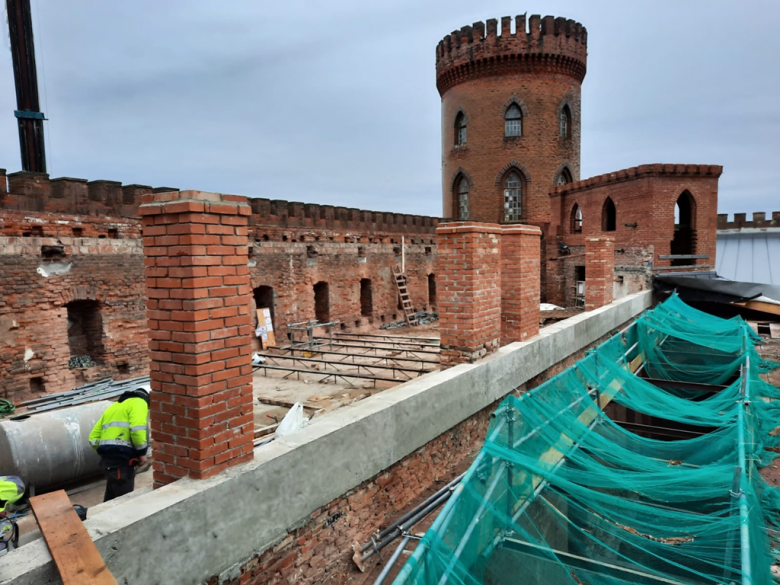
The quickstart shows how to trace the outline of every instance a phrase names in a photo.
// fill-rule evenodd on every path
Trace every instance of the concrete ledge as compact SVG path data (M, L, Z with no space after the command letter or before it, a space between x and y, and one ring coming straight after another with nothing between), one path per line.
M235 578L239 567L254 555L278 542L289 530L305 523L310 514L398 461L550 367L624 324L651 305L652 294L647 290L547 327L531 340L507 345L482 361L430 374L314 420L311 425L286 440L277 440L256 450L255 460L203 482L185 479L145 495L122 498L97 511L85 524L118 582L150 585L202 583L216 574ZM39 585L61 583L44 541L38 540L4 557L0 565L0 585Z

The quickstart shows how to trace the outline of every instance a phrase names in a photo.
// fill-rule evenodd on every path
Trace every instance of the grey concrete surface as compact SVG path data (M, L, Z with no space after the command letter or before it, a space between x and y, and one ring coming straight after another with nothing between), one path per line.
M484 360L429 374L316 419L299 433L256 449L254 461L206 481L183 480L138 497L117 499L96 509L85 524L109 567L121 584L201 584L217 573L226 579L238 575L239 567L257 553L275 545L289 530L305 523L312 512L362 483L500 398L534 376L626 323L652 304L650 291L622 298L608 306L554 324L529 341L510 344ZM43 540L37 540L0 560L0 585L40 585L61 583Z

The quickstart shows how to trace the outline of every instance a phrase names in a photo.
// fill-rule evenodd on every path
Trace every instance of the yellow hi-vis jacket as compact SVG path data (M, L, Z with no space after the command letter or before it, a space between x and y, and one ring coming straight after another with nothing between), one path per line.
M19 500L23 496L25 489L24 484L20 478L16 476L0 476L0 512L4 511L8 504L12 504Z
M103 457L107 457L127 460L146 454L148 446L149 435L148 428L148 405L144 399L137 397L131 397L115 403L108 407L96 424L89 435L90 444Z

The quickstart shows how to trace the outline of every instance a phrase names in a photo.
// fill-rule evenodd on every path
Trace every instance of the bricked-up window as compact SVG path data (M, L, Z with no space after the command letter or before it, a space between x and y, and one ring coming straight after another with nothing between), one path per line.
M274 292L271 286L263 285L253 289L253 296L256 309L269 308L272 322L274 322L275 313L274 310Z
M560 112L559 119L559 133L560 137L567 138L571 138L571 112L568 105L564 105Z
M427 276L428 286L428 301L430 308L434 309L436 305L436 285L435 274L432 273Z
M365 278L360 280L360 294L361 316L371 318L373 314L372 285L371 280Z
M507 110L505 116L505 136L508 137L522 136L522 114L521 110L517 104L512 104Z
M564 185L572 182L571 174L568 169L564 168L558 175L555 184L558 185Z
M582 211L578 204L575 204L572 210L571 219L571 233L582 233Z
M458 218L462 220L467 220L469 217L469 184L468 180L465 176L461 176L456 182L456 191L458 206Z
M614 203L610 197L607 197L602 208L602 231L615 231L617 222L616 217L616 208Z
M455 119L455 145L462 145L466 143L467 139L467 125L466 118L463 112L459 112Z
M102 357L104 351L103 340L103 325L100 304L93 300L79 300L70 302L66 305L67 315L68 341L71 357L81 357L90 356L93 360Z
M329 288L329 283L322 281L315 284L313 288L314 292L315 308L315 319L323 324L330 321Z
M505 181L504 196L504 206L505 208L504 221L520 221L522 217L522 183L519 175L515 172L511 172L507 177Z

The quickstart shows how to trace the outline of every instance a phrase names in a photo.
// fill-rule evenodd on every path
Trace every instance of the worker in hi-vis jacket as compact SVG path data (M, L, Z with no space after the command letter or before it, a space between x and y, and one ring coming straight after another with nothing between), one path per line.
M92 430L89 437L90 443L100 456L100 463L107 481L104 501L108 501L134 491L135 467L146 463L149 438L148 421L150 400L148 391L143 387L123 393L117 401L107 408Z

